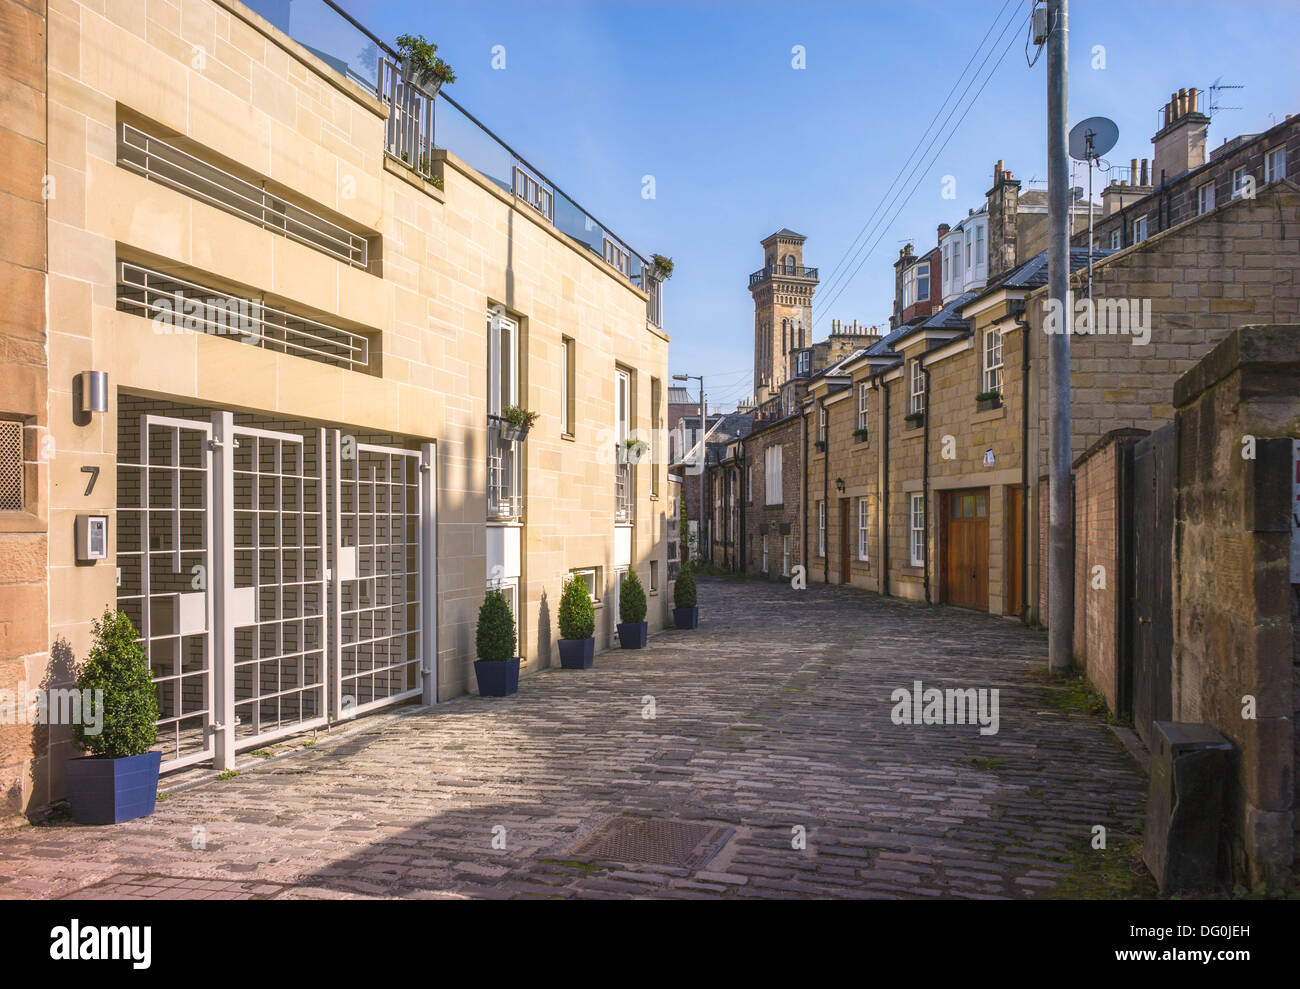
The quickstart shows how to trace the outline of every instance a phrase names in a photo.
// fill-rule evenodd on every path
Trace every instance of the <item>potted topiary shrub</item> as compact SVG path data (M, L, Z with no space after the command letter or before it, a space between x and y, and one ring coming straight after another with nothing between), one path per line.
M71 726L72 739L91 755L67 761L65 770L68 792L74 819L79 824L113 824L153 814L157 793L161 753L151 750L157 738L156 725L159 715L156 690L147 659L131 620L123 613L107 608L100 619L92 622L93 645L75 683L78 690L97 707L101 717L88 726L85 708L81 720Z
M524 441L532 426L539 417L539 413L528 410L518 406L506 406L499 417L494 417L503 439L510 441Z
M620 622L617 626L618 635L622 648L642 648L646 646L648 635L648 624L645 619L647 608L645 592L634 570L630 570L622 583L619 595Z
M401 70L403 82L414 87L430 99L435 98L442 85L454 83L456 78L451 66L436 55L437 45L427 41L423 36L404 34L397 39L398 48L402 57Z
M651 258L653 270L653 274L661 281L665 281L671 278L674 270L674 264L671 258L658 254L653 254Z
M516 639L513 618L504 595L498 590L489 590L480 609L476 632L476 650L478 658L474 665L475 673L480 695L499 697L517 693L520 659L515 653Z
M594 608L585 581L575 573L565 583L559 608L559 623L560 633L559 648L562 669L581 669L592 668L594 661Z
M690 563L686 563L682 566L674 587L674 623L678 629L694 629L698 627L699 611L697 604L697 591Z

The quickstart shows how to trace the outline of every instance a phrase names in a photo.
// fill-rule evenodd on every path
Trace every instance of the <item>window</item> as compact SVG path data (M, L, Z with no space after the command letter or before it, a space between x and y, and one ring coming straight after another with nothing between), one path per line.
M868 543L869 521L868 500L861 496L858 500L858 560L863 561L868 561Z
M805 350L798 355L797 362L798 374L805 376L810 373L810 352Z
M790 572L790 538L787 534L782 537L782 568L781 572L782 576L789 576Z
M774 445L766 448L764 452L765 505L777 505L783 503L783 480L782 465L783 447L779 445Z
M515 630L517 652L521 651L519 639L518 618L518 578L504 578L488 581L488 590L499 590L505 599L511 615Z
M561 433L570 436L574 435L576 381L575 342L571 337L562 337L561 360Z
M1232 198L1235 199L1244 194L1246 185L1247 175L1247 169L1243 166L1233 170L1232 175Z
M967 229L965 237L965 259L966 269L969 270L972 266L972 244L973 232L971 229Z
M857 429L863 431L868 430L868 403L869 385L865 382L861 382L858 386Z
M818 509L818 556L824 557L826 554L826 506L824 500L817 503Z
M661 459L660 445L662 432L660 419L661 415L661 383L659 379L651 377L651 450L650 462L651 484L651 497L657 497L660 493L660 470L659 466Z
M991 328L984 331L983 342L983 366L982 391L1001 393L1002 387L1003 353L1002 334L999 328Z
M746 473L746 492L745 499L747 504L752 504L753 500L754 482L754 475L756 467L755 463L751 462L748 467Z
M910 499L909 523L910 527L910 565L915 566L924 566L925 538L925 519L924 496L920 494L911 494Z
M1133 222L1133 235L1132 242L1135 244L1140 243L1146 239L1147 235L1147 217L1141 217Z
M595 567L571 571L571 576L578 576L583 580L587 588L590 599L594 603L599 602L598 590L599 592L598 571Z
M941 269L942 275L942 283L946 290L950 283L951 276L950 251L950 246L945 244L942 249L942 265Z
M1203 214L1215 208L1215 185L1213 181L1210 181L1197 188L1197 215Z
M824 443L827 435L827 410L823 404L819 409L818 430L817 439Z
M617 367L615 373L616 381L615 436L619 453L626 450L625 442L630 438L631 405L631 377L629 372ZM635 502L633 488L634 478L633 463L621 459L616 465L615 479L616 497L615 515L616 521L627 521L632 518Z
M904 273L904 292L903 307L906 308L918 302L927 301L929 296L930 265L928 261L915 264L908 268Z
M1112 231L1110 237L1110 250L1118 250L1121 246L1121 231L1118 227Z
M959 231L953 246L952 258L953 266L953 279L954 289L957 285L962 273L962 268L961 235Z
M984 248L984 228L982 224L975 227L975 245L976 249L975 256L975 261L976 265L981 265L985 263Z
M488 414L496 418L488 420L490 425L499 424L503 409L519 404L518 383L519 326L500 306L488 313ZM488 519L508 519L520 517L522 510L520 467L522 462L517 440L506 439L496 428L489 429L488 450Z
M652 595L659 592L659 568L658 561L651 560L649 565L650 569L650 586L649 590Z
M761 536L761 573L768 573L768 537L766 533Z
M1267 152L1264 159L1264 180L1266 184L1286 177L1285 158L1285 146L1280 146Z
M910 362L909 387L909 413L925 412L925 385L923 368L919 359L915 359Z
M19 420L0 420L0 511L21 511L25 508L24 493L24 423Z

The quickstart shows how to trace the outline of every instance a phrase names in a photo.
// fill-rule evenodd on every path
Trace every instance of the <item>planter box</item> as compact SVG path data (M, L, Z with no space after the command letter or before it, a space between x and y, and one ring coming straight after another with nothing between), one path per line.
M517 693L520 661L520 657L514 657L505 661L475 661L474 668L480 696L489 697L497 697L513 695Z
M439 91L443 81L430 70L414 62L410 59L404 59L401 65L401 75L404 83L413 87L429 99L433 100Z
M594 663L594 636L583 639L559 639L559 649L562 669L587 669L592 667Z
M905 418L905 429L908 430L918 429L924 426L925 421L924 414L920 418L912 419Z
M679 629L694 629L698 627L699 619L699 606L694 607L673 608L674 624Z
M981 412L993 410L1002 407L1002 401L1000 397L995 398L981 399L977 399L977 411Z
M161 758L161 752L150 752L142 755L115 759L105 756L70 759L65 766L67 786L74 819L79 824L113 824L151 815L155 808Z
M502 439L508 441L524 441L529 433L531 426L527 425L516 425L502 420L497 422L499 433Z
M617 630L621 647L625 649L637 649L646 647L648 639L648 622L617 623Z

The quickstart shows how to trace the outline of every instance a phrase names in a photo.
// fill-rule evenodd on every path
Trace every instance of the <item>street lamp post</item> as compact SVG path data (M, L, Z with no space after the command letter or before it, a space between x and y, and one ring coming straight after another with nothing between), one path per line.
M704 384L703 376L680 374L674 374L674 380L682 381L699 380L700 442L700 471L699 492L700 496L698 529L697 536L697 545L702 547L704 536L705 486L705 468L706 456L705 437L707 430L705 411Z

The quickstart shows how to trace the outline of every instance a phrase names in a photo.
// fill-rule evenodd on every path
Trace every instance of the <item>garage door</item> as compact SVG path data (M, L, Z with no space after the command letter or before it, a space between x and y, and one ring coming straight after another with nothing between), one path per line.
M945 533L944 602L958 606L986 610L988 606L988 488L948 492L945 497Z

